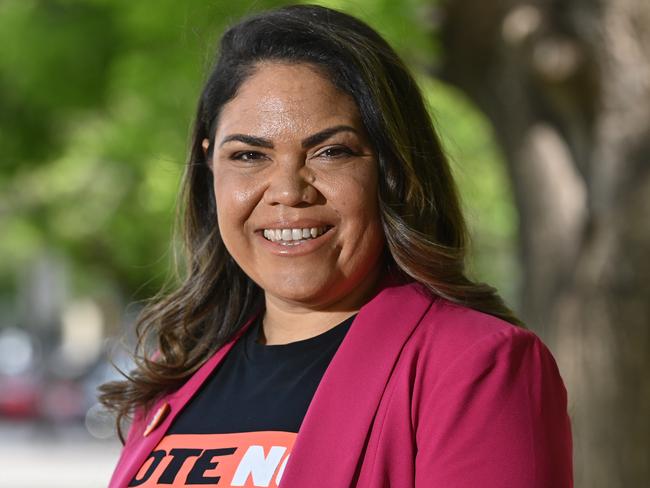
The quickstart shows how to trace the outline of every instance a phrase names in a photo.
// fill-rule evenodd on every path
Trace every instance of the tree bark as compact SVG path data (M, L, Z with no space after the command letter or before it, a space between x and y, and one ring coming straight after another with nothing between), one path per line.
M443 43L444 61L433 73L463 90L490 119L506 159L519 213L520 247L524 278L520 310L524 320L553 348L568 390L574 435L575 486L594 488L650 487L650 237L650 2L645 0L449 0L440 7L438 36Z

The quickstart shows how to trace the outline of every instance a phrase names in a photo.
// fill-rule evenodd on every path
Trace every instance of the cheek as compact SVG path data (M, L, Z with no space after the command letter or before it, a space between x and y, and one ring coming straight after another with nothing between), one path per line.
M216 172L213 178L213 186L217 210L217 215L221 234L226 236L234 231L243 229L244 223L255 207L257 200L258 202L256 187L249 181L242 181L242 176Z
M371 171L363 171L342 178L336 192L336 198L339 202L338 206L342 216L350 219L351 223L358 222L367 224L378 219L377 184L377 178L375 173Z
M375 247L378 240L383 241L383 233L380 221L377 190L377 175L371 171L363 171L346 175L330 185L329 202L338 214L342 225L342 239L353 241L355 245Z

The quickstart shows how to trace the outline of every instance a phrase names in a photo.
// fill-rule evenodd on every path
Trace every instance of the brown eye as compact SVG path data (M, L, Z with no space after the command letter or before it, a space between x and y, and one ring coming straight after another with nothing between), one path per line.
M317 156L322 156L328 158L335 158L353 155L355 153L348 148L344 146L334 146L336 147L331 147L324 150Z
M265 155L261 153L254 151L242 151L240 152L234 153L231 157L232 160L247 161L252 161L261 159L265 157Z

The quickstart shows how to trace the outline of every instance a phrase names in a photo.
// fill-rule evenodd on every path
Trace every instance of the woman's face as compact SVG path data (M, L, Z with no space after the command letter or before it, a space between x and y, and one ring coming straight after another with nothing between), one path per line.
M358 306L376 282L384 241L378 210L377 195L378 178L377 163L355 103L351 97L340 91L316 68L306 64L262 63L242 85L236 97L223 107L216 131L212 164L219 230L227 249L245 273L264 290L267 298L324 310L343 305Z

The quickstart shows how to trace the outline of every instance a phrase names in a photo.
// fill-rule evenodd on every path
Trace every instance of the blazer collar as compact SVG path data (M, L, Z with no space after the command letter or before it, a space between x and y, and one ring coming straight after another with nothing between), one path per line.
M360 310L321 380L301 426L281 481L281 488L324 488L353 486L358 468L380 401L402 348L432 303L431 298L416 284L386 287Z
M235 335L233 339L220 348L184 385L175 392L160 398L145 414L145 418L135 417L126 442L121 454L108 488L122 488L127 487L142 465L160 441L186 403L190 400L210 374L220 363L239 338L254 321L258 314L255 314ZM146 436L145 432L155 417L164 407L166 415Z
M350 486L355 476L357 465L365 446L379 402L403 346L432 303L430 296L417 284L398 284L391 276L383 281L377 295L361 308L320 382L299 431L281 482L283 488L311 487L317 488ZM134 423L112 479L109 488L121 488L127 485L162 438L174 419L253 321L253 317L231 341L218 350L178 391L161 399L141 422ZM147 437L142 436L147 424L165 402L169 405L169 413Z

